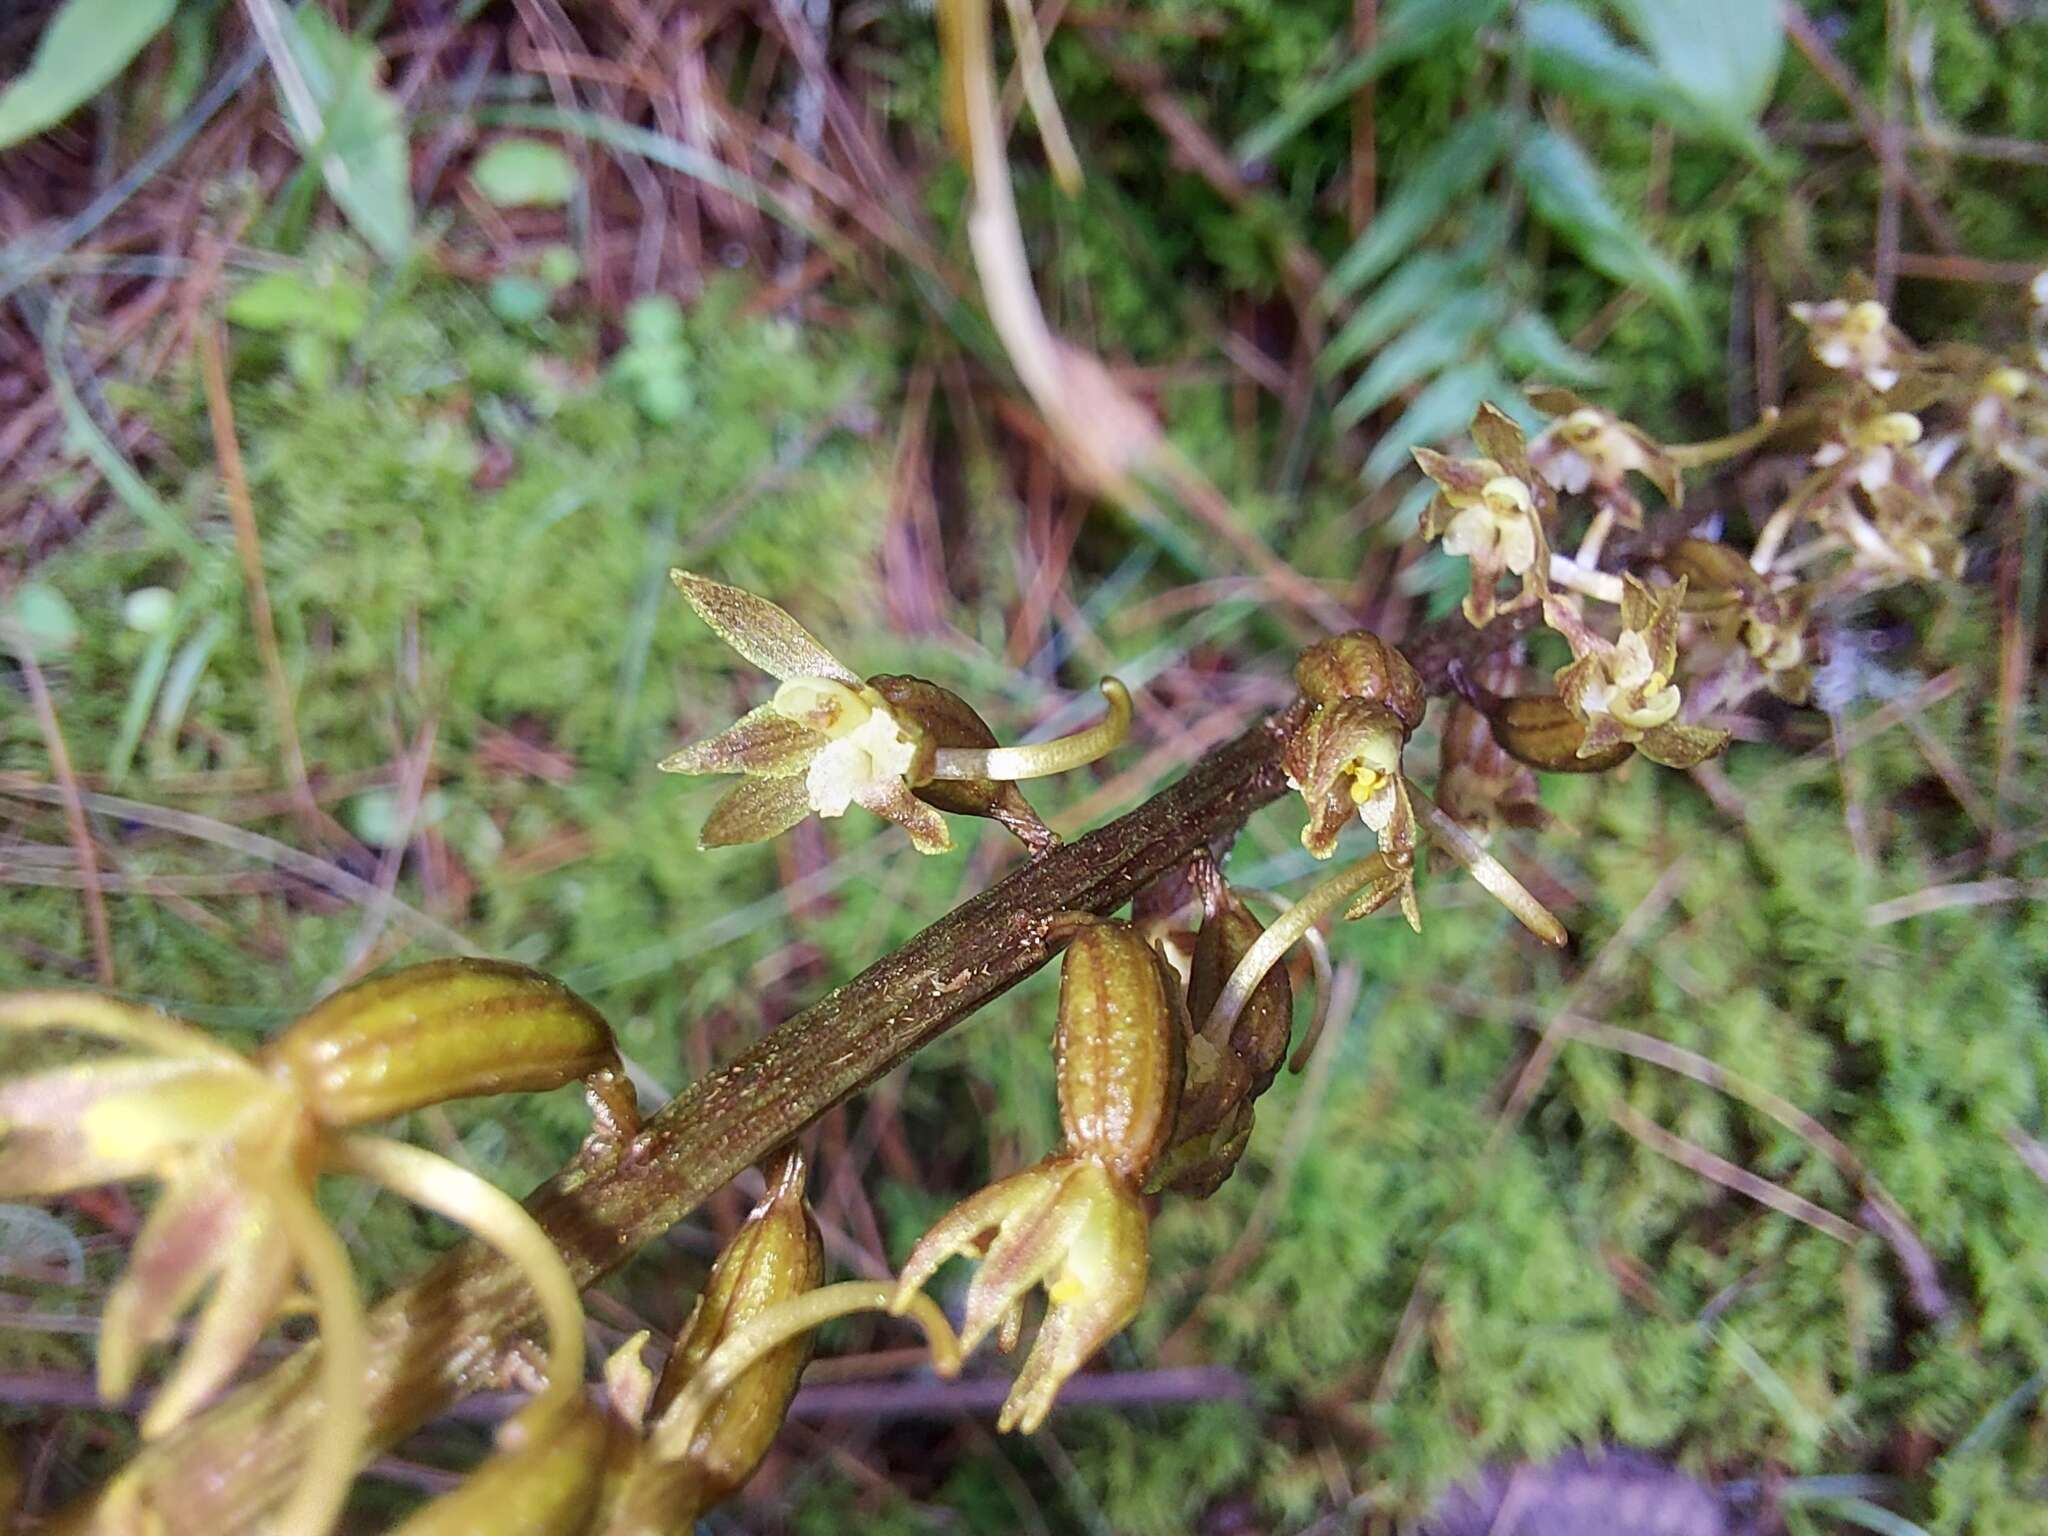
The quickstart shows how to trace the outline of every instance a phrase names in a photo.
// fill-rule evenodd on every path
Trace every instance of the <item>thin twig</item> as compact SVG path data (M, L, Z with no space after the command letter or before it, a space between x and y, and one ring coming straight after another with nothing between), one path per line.
M25 638L11 637L58 787L67 829L76 852L83 891L86 922L94 951L96 976L101 987L111 988L115 981L112 943L94 844L77 780L49 690L31 645Z
M326 837L331 824L311 793L297 727L290 684L284 668L262 563L262 554L251 497L236 434L221 332L217 323L200 323L196 338L215 449L251 606L252 622L284 754L286 773L307 833L317 838Z
M1576 1042L1618 1051L1689 1078L1750 1105L1816 1146L1863 1195L1865 1224L1891 1246L1908 1281L1908 1293L1924 1316L1938 1321L1951 1311L1931 1254L1900 1203L1852 1150L1820 1121L1784 1097L1698 1053L1645 1033L1582 1019L1573 1023L1572 1038Z
M378 898L377 888L332 862L304 852L269 837L198 814L116 796L81 792L79 797L86 809L96 814L112 816L215 844L286 870L349 901L367 904ZM455 954L479 954L477 947L459 932L394 898L391 909L416 933ZM0 794L47 804L62 804L62 788L0 780Z
M1946 215L1905 164L1896 142L1890 137L1879 114L1873 110L1858 83L1796 0L1787 0L1781 11L1787 35L1809 64L1847 105L1864 139L1898 183L1930 237L1947 253L1959 252L1961 245Z
M1807 1224L1848 1245L1855 1244L1862 1232L1855 1224L1661 1127L1621 1099L1609 1105L1609 1114L1621 1128L1653 1150L1709 1180Z
M2048 879L2028 880L2009 878L1995 878L1981 881L1931 886L1909 894L1872 905L1866 909L1865 920L1869 927L1881 927L1936 911L2048 898Z

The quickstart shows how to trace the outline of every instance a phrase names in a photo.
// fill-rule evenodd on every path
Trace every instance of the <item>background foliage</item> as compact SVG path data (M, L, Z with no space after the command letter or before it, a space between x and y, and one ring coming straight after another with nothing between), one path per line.
M666 589L679 562L773 595L865 670L915 670L970 694L1007 738L1082 715L1098 669L1143 685L1140 741L1089 782L1036 796L1064 831L1106 819L1282 693L1281 637L1196 539L1124 521L1069 494L1016 411L964 277L961 177L942 154L929 14L890 3L790 33L795 7L743 7L705 24L696 63L759 142L703 136L619 61L656 6L272 6L180 6L109 89L67 64L73 99L0 95L7 345L18 363L0 608L45 675L93 816L118 988L253 1040L351 973L466 941L558 972L604 1008L651 1087L670 1089L982 886L1015 856L967 828L956 858L922 861L852 817L767 850L693 851L714 787L654 774L660 754L758 697ZM892 1339L844 1329L812 1381L867 1389L855 1420L804 1417L724 1529L1327 1531L1413 1519L1478 1464L1624 1444L1729 1487L1731 1515L1798 1530L2048 1531L2048 1189L2025 1160L2042 1136L2048 917L2030 900L1874 922L1872 907L1987 868L2041 889L2039 692L1998 695L1999 646L2039 652L2040 507L2011 509L2025 580L1876 605L1832 670L1829 715L1785 712L1732 754L1717 791L1639 766L1611 781L1546 785L1560 827L1512 847L1578 938L1557 961L1512 941L1499 911L1448 879L1425 886L1423 938L1377 922L1335 936L1355 1006L1266 1104L1243 1172L1209 1203L1168 1202L1157 1226L1153 1301L1109 1364L1163 1388L1138 1406L1069 1408L1035 1441L997 1444L974 1412L897 1410ZM2048 218L2048 25L2022 8L1955 0L1795 10L1858 92L1852 107L1798 47L1779 64L1775 6L1390 3L1370 50L1345 43L1368 5L1164 2L1062 24L1048 62L1090 180L1067 201L1017 134L1022 212L1054 322L1120 361L1258 534L1391 629L1457 602L1456 569L1412 551L1405 443L1439 438L1523 377L1573 375L1659 432L1704 436L1749 417L1793 360L1767 318L1859 266L1887 272L1915 335L2010 341L2023 314L2009 282ZM821 1128L821 1209L842 1268L889 1266L946 1203L1050 1144L1050 977L1039 977ZM1697 1053L1817 1116L1897 1195L1948 1302L1929 1316L1885 1242L1843 1243L1660 1158L1624 1130L1631 1112L1844 1215L1860 1197L1820 1148L1721 1092L1596 1042L1566 1042L1518 1120L1502 1107L1537 1035L1564 1020L1623 1027ZM0 984L92 979L92 952L49 757L16 668L0 691ZM139 1213L123 1198L1 1215L0 1368L19 1384L89 1376L89 1318ZM294 809L187 330L206 304L224 305L263 565L319 819ZM517 1193L573 1147L584 1116L566 1097L421 1115L413 1130ZM604 1340L679 1323L737 1194L628 1267L593 1307ZM76 1488L126 1446L125 1420L22 1402L3 1410L51 1494ZM391 1202L339 1214L373 1287L403 1279L447 1233ZM484 1444L475 1427L436 1425L363 1489L364 1525ZM1892 113L1956 249L1913 221L1860 138L1853 108ZM239 67L246 85L100 225L81 215ZM1233 877L1274 886L1306 873L1291 813L1276 808L1238 846ZM247 14L280 27L320 126L308 121ZM1359 89L1370 83L1371 214L1357 204Z

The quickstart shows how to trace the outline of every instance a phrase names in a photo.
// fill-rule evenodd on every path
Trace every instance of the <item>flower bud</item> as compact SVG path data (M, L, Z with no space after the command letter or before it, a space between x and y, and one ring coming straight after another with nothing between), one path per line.
M261 1052L261 1060L296 1083L313 1117L328 1127L359 1125L458 1097L554 1088L578 1079L588 1079L629 1133L634 1121L631 1096L609 1028L594 1008L557 980L526 967L502 961L463 958L426 962L344 988L307 1013Z
M984 779L937 779L932 776L939 748L993 749L999 745L997 735L965 700L949 689L916 677L884 674L869 678L868 686L885 700L894 715L919 729L919 751L906 777L918 799L945 813L993 819L1034 849L1052 846L1057 840L1014 783Z
M1246 1066L1254 1096L1269 1088L1287 1051L1292 1029L1293 991L1284 968L1276 967L1266 975L1240 1012L1227 1041L1230 1054ZM1265 930L1236 896L1226 893L1221 910L1198 930L1189 984L1189 1013L1197 1022L1207 1018L1231 973Z
M1767 590L1763 579L1742 553L1715 541L1691 538L1678 541L1658 562L1675 578L1687 582L1683 610L1688 613L1717 617L1739 607Z
M1402 653L1366 630L1355 630L1314 644L1302 652L1295 667L1296 682L1304 697L1314 704L1332 704L1345 699L1357 699L1381 706L1398 719L1404 734L1412 733L1422 721L1427 699L1421 678Z
M1455 699L1442 728L1436 796L1447 814L1476 833L1483 840L1499 826L1541 827L1547 824L1534 777L1527 765L1514 759L1501 747L1486 716L1472 702Z
M764 1458L779 1431L811 1350L808 1332L766 1350L689 1425L687 1444L669 1445L659 1427L662 1414L688 1386L720 1343L775 1307L815 1290L824 1274L821 1238L804 1198L805 1160L791 1147L768 1172L769 1190L720 1256L655 1386L649 1416L657 1424L649 1454L638 1459L623 1483L607 1531L623 1536L685 1529L697 1515L739 1489Z
M1607 771L1633 755L1634 745L1622 741L1589 756L1577 755L1587 736L1587 725L1556 695L1531 695L1500 699L1487 716L1496 742L1512 757L1535 768L1550 772L1591 773Z
M1184 1091L1170 1146L1154 1172L1151 1186L1204 1199L1224 1183L1244 1150L1253 1125L1253 1101L1269 1088L1286 1053L1292 1029L1293 993L1284 966L1276 965L1265 973L1232 1023L1227 1039L1220 1044L1196 1033L1188 1042ZM1223 905L1197 932L1191 963L1188 1012L1197 1027L1208 1018L1228 979L1264 930L1241 902L1226 892Z
M1068 1150L1096 1159L1135 1185L1144 1182L1172 1132L1182 1084L1184 1025L1176 981L1157 954L1128 923L1105 921L1086 924L1070 943L1063 961L1055 1046L1061 1118Z

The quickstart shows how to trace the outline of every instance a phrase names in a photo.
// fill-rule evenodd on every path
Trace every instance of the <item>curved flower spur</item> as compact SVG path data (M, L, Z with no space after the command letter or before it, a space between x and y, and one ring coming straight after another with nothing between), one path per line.
M1074 735L1024 747L1002 747L972 707L948 689L915 677L878 675L863 682L779 606L741 589L676 569L670 576L697 614L735 651L779 680L775 696L725 730L663 759L663 771L694 774L739 772L747 777L715 806L700 835L700 847L711 848L771 839L813 814L834 819L856 804L902 826L920 853L945 853L953 845L940 811L995 819L1036 852L1058 841L1015 788L1016 781L1058 774L1090 763L1118 745L1129 730L1132 700L1121 682L1107 677L1100 685L1110 710L1104 720Z
M638 1118L608 1027L592 1007L553 979L515 964L463 959L417 965L335 993L250 1057L235 1052L183 1020L93 994L30 991L0 997L0 1033L70 1031L126 1049L0 1082L0 1196L43 1196L150 1175L164 1185L106 1308L100 1346L100 1392L111 1401L126 1395L139 1375L145 1350L165 1341L210 1286L188 1344L141 1421L146 1439L172 1431L233 1376L288 1301L293 1275L303 1277L320 1330L321 1427L277 1528L317 1536L337 1518L366 1436L364 1316L346 1252L313 1203L313 1180L323 1169L363 1175L472 1230L520 1265L539 1293L555 1351L547 1389L507 1431L513 1445L556 1414L581 1388L581 1331L576 1289L554 1248L517 1203L455 1164L402 1144L352 1133L354 1127L457 1097L586 1083L597 1107L598 1135L608 1141L634 1135ZM136 1491L117 1477L100 1506L109 1523L143 1518Z

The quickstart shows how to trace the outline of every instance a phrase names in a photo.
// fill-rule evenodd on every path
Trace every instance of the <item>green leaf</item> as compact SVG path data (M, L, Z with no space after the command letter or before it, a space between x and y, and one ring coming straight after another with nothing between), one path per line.
M1472 233L1448 252L1425 252L1408 258L1365 299L1324 350L1318 364L1322 377L1330 377L1377 348L1424 312L1448 302L1460 292L1480 285L1493 274L1508 231L1508 210L1497 201L1487 201L1477 210Z
M502 274L492 279L487 291L488 301L494 313L507 322L516 325L534 325L547 316L552 299L551 289L537 279L515 274Z
M177 0L66 0L42 33L27 69L0 92L0 150L56 125L115 78L169 20Z
M1779 0L1616 0L1616 5L1673 83L1692 103L1732 124L1753 124L1770 97L1782 59L1785 38Z
M31 581L18 586L0 613L0 625L41 660L71 647L80 639L82 628L76 612L60 590L43 582Z
M1333 409L1333 418L1340 427L1350 426L1406 388L1439 372L1469 355L1480 332L1498 322L1506 307L1505 298L1495 289L1467 291L1436 310L1378 354L1369 367Z
M296 109L286 114L296 141L308 157L316 160L331 196L366 242L388 263L402 260L410 246L413 217L408 140L398 101L379 84L380 58L373 45L345 34L316 6L305 5L285 18L290 63L302 77L319 121L304 122Z
M1406 262L1362 304L1331 340L1318 360L1318 370L1325 378L1335 374L1378 348L1420 314L1445 304L1470 285L1464 266L1447 255L1428 251Z
M1507 147L1509 118L1502 112L1488 112L1467 120L1406 176L1357 242L1335 264L1325 286L1325 297L1334 301L1378 277L1405 254L1455 202L1476 187L1495 166Z
M310 332L344 343L354 340L367 320L370 303L368 288L351 278L335 275L320 279L298 271L280 271L261 274L234 291L225 310L231 322L253 330L269 333Z
M1239 161L1262 161L1318 117L1391 68L1430 49L1457 34L1470 35L1493 21L1505 7L1506 0L1408 0L1381 13L1375 46L1349 59L1307 86L1276 113L1241 137L1234 151Z
M558 146L541 140L514 137L497 140L477 159L470 176L484 197L499 207L561 206L570 200L578 188L578 176L570 159Z
M1522 377L1586 386L1600 384L1608 378L1609 370L1595 359L1569 345L1542 314L1532 310L1524 310L1512 316L1500 330L1494 342L1496 352L1514 373Z
M1409 450L1416 445L1436 443L1461 433L1483 400L1506 396L1511 392L1490 362L1468 363L1442 373L1415 396L1404 413L1374 447L1363 468L1362 480L1369 489L1377 489L1411 461Z
M1682 274L1609 199L1594 166L1575 142L1547 127L1532 125L1516 153L1515 172L1528 194L1532 212L1558 233L1588 265L1621 284L1640 288L1673 315L1695 347L1706 345L1705 325Z

